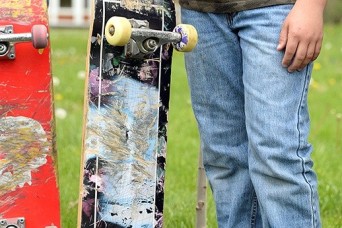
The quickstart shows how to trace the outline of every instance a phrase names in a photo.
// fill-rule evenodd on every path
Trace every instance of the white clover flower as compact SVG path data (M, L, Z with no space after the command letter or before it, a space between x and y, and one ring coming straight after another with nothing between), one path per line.
M329 42L327 42L324 46L326 50L330 50L332 48L332 44Z
M60 79L57 77L53 77L53 85L55 86L59 86L60 84Z
M85 79L86 75L86 72L84 71L79 71L77 75L78 78L81 79Z
M67 115L67 113L65 109L61 108L56 108L55 113L56 117L60 119L65 119Z

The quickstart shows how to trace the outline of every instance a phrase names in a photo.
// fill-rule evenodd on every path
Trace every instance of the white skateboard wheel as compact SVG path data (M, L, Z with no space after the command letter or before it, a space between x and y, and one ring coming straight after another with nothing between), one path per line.
M33 47L37 49L43 49L47 47L48 43L48 36L47 29L45 25L33 25L31 30L32 40Z
M198 39L198 36L197 31L194 26L187 24L180 24L176 26L173 31L176 32L180 33L182 38L181 39L179 42L174 44L175 49L178 51L184 52L188 52L192 51L195 47L197 43Z
M108 43L114 46L123 46L128 43L131 36L132 31L132 27L128 19L123 17L118 17L114 16L109 19L106 24L105 29L105 36Z

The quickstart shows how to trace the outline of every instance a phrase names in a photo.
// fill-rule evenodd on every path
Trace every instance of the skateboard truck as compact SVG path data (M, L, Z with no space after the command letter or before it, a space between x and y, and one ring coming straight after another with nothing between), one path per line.
M2 219L0 219L0 228L23 228L27 227L25 225L25 218L21 217L17 217L19 218Z
M125 57L142 58L147 54L155 52L160 46L168 43L172 43L176 50L186 52L190 51L197 45L197 31L193 26L185 24L181 24L176 27L173 32L156 30L150 29L148 21L131 19L127 19L123 17L113 17L108 20L105 29L105 36L108 43L114 46L125 46Z
M7 25L5 26L0 26L0 60L11 60L15 59L16 55L15 48L14 44L21 42L32 42L34 48L39 49L44 49L48 44L48 37L47 28L43 25L34 25L31 30L31 33L14 33L13 26L11 25Z

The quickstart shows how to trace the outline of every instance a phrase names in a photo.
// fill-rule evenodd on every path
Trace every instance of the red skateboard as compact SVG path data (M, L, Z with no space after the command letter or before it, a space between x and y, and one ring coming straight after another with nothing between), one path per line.
M55 142L52 87L52 79L50 69L50 47L48 41L47 0L0 0L0 228L60 228L60 220L59 191L58 189Z

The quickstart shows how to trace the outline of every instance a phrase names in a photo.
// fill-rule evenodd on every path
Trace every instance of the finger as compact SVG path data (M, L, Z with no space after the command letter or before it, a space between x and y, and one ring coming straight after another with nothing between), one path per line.
M310 43L307 50L306 56L304 60L300 66L299 65L299 70L301 70L307 66L311 61L313 61L314 56L315 54L315 50L316 44L314 43Z
M280 33L279 40L277 48L278 51L283 50L286 46L287 40L288 30L288 26L284 25Z
M297 48L295 55L291 64L288 68L289 73L290 72L293 72L297 70L298 70L302 69L300 68L305 60L306 59L308 47L307 44L303 43L300 43Z
M312 61L316 60L318 57L321 51L322 43L322 41L318 41L315 46L315 51Z
M291 39L287 41L285 52L282 62L283 67L288 67L291 63L296 53L298 46L298 41L295 39Z

